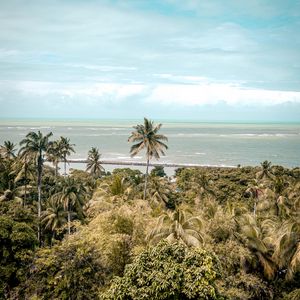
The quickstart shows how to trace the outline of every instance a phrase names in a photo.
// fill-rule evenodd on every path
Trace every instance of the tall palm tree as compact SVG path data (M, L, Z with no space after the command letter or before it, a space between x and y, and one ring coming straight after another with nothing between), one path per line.
M100 160L101 154L100 154L98 149L94 147L92 147L91 150L90 149L88 153L87 166L86 171L91 173L94 177L99 177L101 176L101 172L104 172L105 170L102 166L100 162Z
M58 174L58 165L60 161L61 160L63 159L62 154L62 145L60 142L60 140L58 140L50 143L47 153L46 152L47 160L52 163L53 163L55 170L55 176L59 175Z
M52 196L53 201L57 201L57 203L61 203L67 213L68 225L68 232L70 236L71 230L71 215L76 211L77 214L82 214L82 209L85 203L86 190L82 183L77 181L73 177L68 177L63 179L60 183L60 190Z
M26 136L20 143L21 148L20 149L21 156L32 155L35 159L37 171L37 176L38 198L38 218L40 222L41 214L41 193L42 177L44 157L44 153L48 150L49 144L49 139L52 135L52 132L48 133L49 134L43 135L39 130L38 133L34 132L29 132ZM38 239L40 242L40 223L38 228Z
M203 223L200 217L196 217L192 215L191 211L183 209L184 208L177 207L175 211L166 213L158 218L156 226L150 233L147 238L153 242L159 241L164 238L171 243L178 241L188 246L194 246L199 247L204 240L203 233L202 235L201 231L203 227Z
M72 151L74 154L75 152L73 146L75 146L75 144L71 144L69 138L63 137L61 135L59 142L59 146L64 163L64 175L66 175L66 170L67 156L70 156Z
M9 141L4 141L4 145L1 145L0 148L0 155L4 158L11 159L16 157L16 153L15 155L16 150L16 146L13 142Z
M130 142L136 143L130 149L131 158L138 154L141 150L146 149L147 164L146 171L144 189L144 194L143 198L145 201L146 195L147 184L149 169L149 165L150 159L154 158L159 159L161 155L165 155L164 150L169 148L165 143L161 141L168 141L167 137L163 135L158 133L162 125L163 124L154 125L154 123L148 119L144 118L144 124L140 124L133 127L136 131L133 131L128 139L129 143Z

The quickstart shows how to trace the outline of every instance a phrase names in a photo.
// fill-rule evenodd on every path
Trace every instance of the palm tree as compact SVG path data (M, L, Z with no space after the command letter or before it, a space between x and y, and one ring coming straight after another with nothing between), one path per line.
M197 194L199 198L199 199L207 197L215 197L215 193L212 188L211 186L211 182L205 174L199 173L197 172L193 177L192 181L191 179L191 184L192 188Z
M288 215L289 209L287 204L288 200L288 197L286 197L289 184L283 177L278 177L278 176L273 179L272 184L272 189L274 194L276 211L277 215L281 217L286 217L284 216Z
M60 183L60 191L56 193L52 196L52 200L62 204L64 208L67 213L68 223L68 232L70 236L71 230L71 215L75 210L77 214L82 214L82 209L85 203L85 194L86 190L82 183L77 181L73 177L68 177L63 179Z
M177 207L172 213L168 212L163 215L159 217L155 228L151 231L147 238L153 242L156 242L164 238L171 243L178 241L188 246L194 246L199 247L204 240L203 235L201 232L203 225L201 218L192 216L191 211L187 210Z
M66 170L67 156L70 156L72 151L74 154L75 152L73 146L75 146L75 144L70 144L70 139L65 137L62 137L61 135L59 142L59 146L64 163L64 175L66 175Z
M47 158L48 161L53 163L55 170L55 176L59 175L58 174L58 165L61 159L63 159L61 151L62 150L61 147L62 145L58 139L57 141L50 142L48 150L46 154Z
M256 176L258 180L273 179L272 169L271 164L272 163L266 160L267 161L262 162L261 165L261 171L259 171L256 175Z
M260 264L263 269L264 274L266 278L270 279L274 278L277 269L277 265L272 257L272 241L270 237L274 235L274 231L277 224L270 219L265 219L260 225L257 221L253 216L249 214L245 214L238 222L240 229L240 234L236 234L236 238L241 238L242 242L255 254Z
M100 160L101 154L100 154L98 149L94 147L92 147L90 151L88 153L87 167L86 169L87 173L88 171L95 177L100 177L102 172L106 171L105 170L102 166L100 162Z
M168 206L169 198L171 191L171 187L170 189L169 183L165 178L151 175L149 181L148 194L150 197L151 201L152 201L156 203L163 203L167 206Z
M250 196L254 201L253 214L255 218L256 216L256 212L257 204L261 195L263 194L263 192L262 188L258 185L257 180L255 180L253 185L246 189L245 194Z
M122 202L129 199L129 198L132 193L132 188L126 180L126 178L121 176L120 174L117 174L110 177L106 180L102 182L97 190L94 194L93 197L104 197L102 198L107 199L111 202L116 202L120 200Z
M27 198L28 188L28 180L34 180L34 167L31 161L33 157L32 158L32 153L27 153L25 152L19 156L12 166L12 170L11 174L14 174L15 176L14 182L17 183L21 181L24 183L24 197L23 206L25 206Z
M275 243L275 249L273 257L277 262L281 268L285 268L287 271L286 275L287 279L292 279L295 273L300 270L300 215L299 211L295 211L290 218L282 223L278 231L278 237Z
M9 141L4 141L4 145L1 145L0 148L0 154L3 158L10 159L14 158L17 156L15 155L16 149L15 150L16 145L13 142Z
M52 131L44 136L39 130L38 133L32 132L28 133L25 138L20 143L21 148L20 149L21 156L26 156L28 155L34 157L36 161L37 175L38 198L38 218L40 222L41 214L41 193L42 177L44 157L44 153L48 150L49 144L49 139L52 135ZM38 228L38 239L40 242L40 223Z
M42 222L45 226L45 228L51 230L54 238L56 231L60 228L66 223L67 219L66 217L67 217L66 213L63 208L62 204L57 202L52 199L50 199L49 203L48 201L48 206L44 212L43 210L42 217Z
M161 128L162 124L154 125L154 123L148 119L144 118L144 124L137 125L133 127L136 131L133 131L128 139L129 142L137 143L130 148L131 158L138 154L141 150L146 149L147 164L144 189L144 194L143 198L145 201L146 195L147 184L148 176L149 164L150 160L154 157L159 160L160 154L165 156L164 150L168 149L167 145L162 142L168 140L166 136L158 134L159 129Z

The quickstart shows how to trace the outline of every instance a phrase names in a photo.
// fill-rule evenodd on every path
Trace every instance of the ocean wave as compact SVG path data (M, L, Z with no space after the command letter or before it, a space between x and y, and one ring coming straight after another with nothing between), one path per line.
M123 159L130 160L137 159L141 159L144 157L140 156L131 157L129 156L119 156L116 158L121 160Z
M96 131L100 129L98 128L85 128L88 130Z
M289 137L296 136L299 134L295 133L262 133L258 134L235 134L236 136L243 137L243 136L248 137Z
M127 134L111 133L96 133L94 134L86 134L81 136L85 136L88 137L103 136L128 136Z
M299 136L300 134L300 133L231 133L227 134L213 133L180 133L176 134L171 134L167 136L175 138L178 137L183 138L202 137L226 137L224 138L233 137L239 137L243 138L244 137L248 138L255 137L288 137Z
M97 131L124 131L124 130L128 131L128 128L111 127L89 127L87 128L86 129L86 130Z

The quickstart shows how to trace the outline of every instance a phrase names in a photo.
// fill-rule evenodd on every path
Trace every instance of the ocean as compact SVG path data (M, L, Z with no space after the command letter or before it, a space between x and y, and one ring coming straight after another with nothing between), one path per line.
M182 122L164 122L160 132L168 137L168 149L165 156L161 157L159 161L169 163L189 163L216 166L253 166L258 165L265 160L270 160L272 164L293 167L300 166L300 124L246 124ZM129 150L131 145L127 140L133 130L132 126L143 122L143 120L82 121L69 121L4 120L0 122L0 144L7 140L19 143L28 132L40 130L44 133L53 132L53 139L63 136L68 137L75 146L76 152L69 158L78 159L85 159L91 146L99 148L103 160L136 161L145 161L145 153L141 152L135 158L130 158ZM70 167L83 169L84 165L75 163ZM108 170L112 168L104 166Z

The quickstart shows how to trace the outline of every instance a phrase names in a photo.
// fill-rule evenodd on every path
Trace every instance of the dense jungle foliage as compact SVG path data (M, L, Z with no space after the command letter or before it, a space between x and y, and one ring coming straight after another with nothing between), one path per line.
M177 169L174 178L167 177L162 167L156 167L146 176L139 171L127 168L116 169L111 173L105 171L100 163L99 149L93 148L88 153L87 171L71 170L70 174L59 174L59 162L67 163L67 158L75 149L68 139L62 137L56 141L51 140L51 135L31 132L21 143L18 151L13 143L7 141L0 147L0 299L177 299L300 299L300 168L288 169L265 161L258 167L216 168L193 168Z

